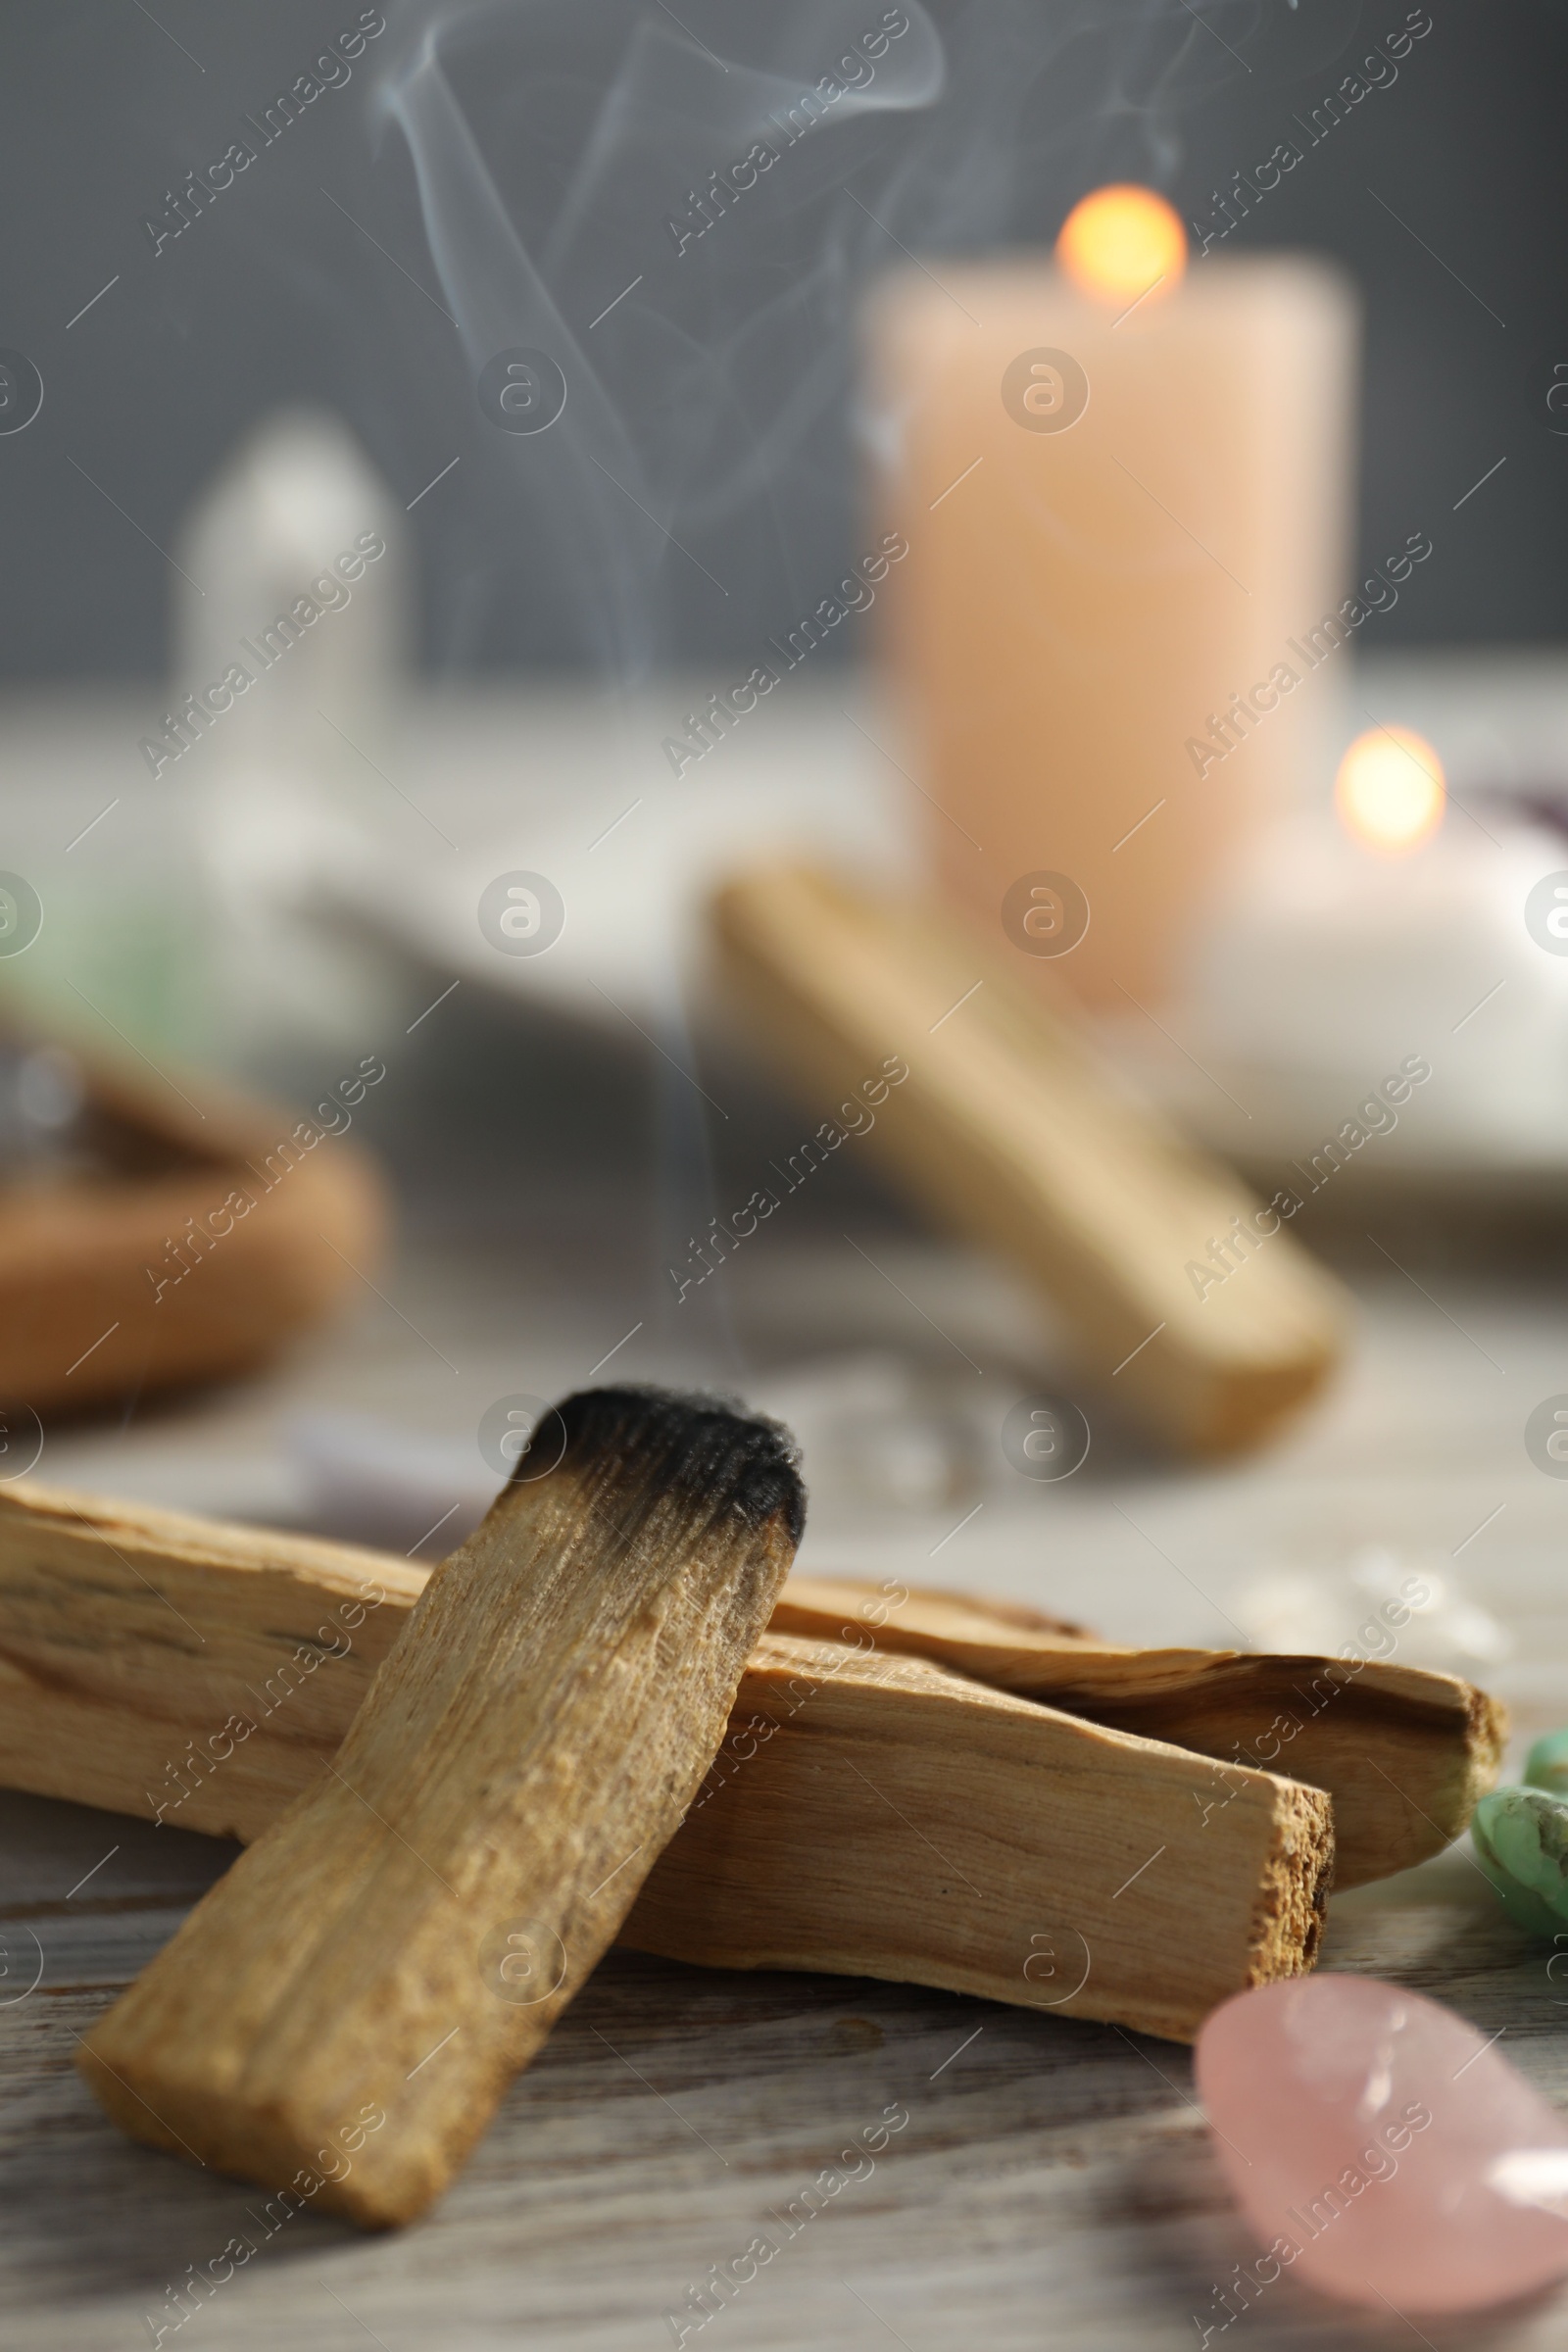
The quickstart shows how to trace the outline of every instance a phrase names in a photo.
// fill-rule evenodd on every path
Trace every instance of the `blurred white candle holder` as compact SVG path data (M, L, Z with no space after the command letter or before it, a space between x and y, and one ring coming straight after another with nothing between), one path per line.
M1568 840L1494 796L1468 792L1449 800L1435 832L1402 855L1389 855L1321 804L1280 818L1230 866L1217 905L1191 946L1183 989L1155 1026L1130 1017L1107 1033L1118 1055L1215 1149L1292 1184L1294 1168L1318 1188L1349 1163L1385 1179L1558 1176L1568 1156L1568 937L1559 948L1532 899L1568 867Z

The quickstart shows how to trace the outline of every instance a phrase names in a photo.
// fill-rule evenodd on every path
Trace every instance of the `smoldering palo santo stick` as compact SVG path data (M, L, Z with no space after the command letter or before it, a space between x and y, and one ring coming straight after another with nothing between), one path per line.
M478 1532L435 1572L324 1775L236 1863L81 2046L80 2069L111 2116L135 2137L276 2188L316 2181L317 2200L370 2228L407 2223L440 2195L480 2135L513 2075L531 2058L614 1934L717 1750L743 1669L799 1542L805 1507L792 1447L776 1425L653 1390L610 1389L571 1396L547 1420Z

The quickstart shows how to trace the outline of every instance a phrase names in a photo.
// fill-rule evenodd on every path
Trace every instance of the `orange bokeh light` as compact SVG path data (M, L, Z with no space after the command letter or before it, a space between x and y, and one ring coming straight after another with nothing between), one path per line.
M1165 297L1181 280L1187 262L1187 239L1181 219L1165 199L1151 189L1135 184L1115 184L1100 189L1081 199L1069 214L1057 239L1056 256L1064 271L1079 289L1103 302L1127 306L1147 295L1152 302Z
M1409 852L1430 838L1443 819L1446 797L1444 769L1436 750L1422 736L1407 728L1378 726L1361 734L1350 744L1341 762L1335 785L1335 807L1348 831L1364 847L1394 855Z

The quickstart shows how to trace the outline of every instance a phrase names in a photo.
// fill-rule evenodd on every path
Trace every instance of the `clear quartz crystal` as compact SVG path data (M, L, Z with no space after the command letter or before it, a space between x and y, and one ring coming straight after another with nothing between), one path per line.
M1242 1588L1235 1613L1252 1647L1266 1651L1335 1653L1348 1645L1357 1654L1475 1678L1508 1657L1513 1645L1507 1631L1468 1593L1450 1561L1419 1549L1371 1543L1338 1557L1271 1566Z
M934 1511L971 1500L978 1482L981 1440L964 1397L923 1368L889 1353L868 1351L808 1362L770 1376L754 1387L756 1401L791 1427L803 1448L806 1477L814 1498L848 1511Z
M331 416L296 409L268 419L234 455L199 499L182 535L179 560L188 585L179 608L171 711L191 696L209 715L183 721L191 740L168 774L187 781L208 880L210 954L230 1053L242 1063L278 1035L363 1049L375 1033L382 981L364 945L333 938L313 912L326 880L337 881L416 818L399 784L399 705L409 613L404 519L351 434Z

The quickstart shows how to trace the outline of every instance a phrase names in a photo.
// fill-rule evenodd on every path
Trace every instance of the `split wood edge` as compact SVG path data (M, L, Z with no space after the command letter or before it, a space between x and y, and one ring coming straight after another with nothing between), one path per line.
M1317 1951L1334 1858L1331 1801L1323 1792L1261 1771L1235 1775L1230 1804L1208 1822L1193 1806L1194 1760L1184 1749L1107 1729L980 1685L925 1660L857 1652L844 1643L769 1634L760 1641L743 1678L721 1767L654 1868L620 1934L632 1946L710 1966L815 1970L913 1982L1187 2041L1228 1993L1310 1969Z

